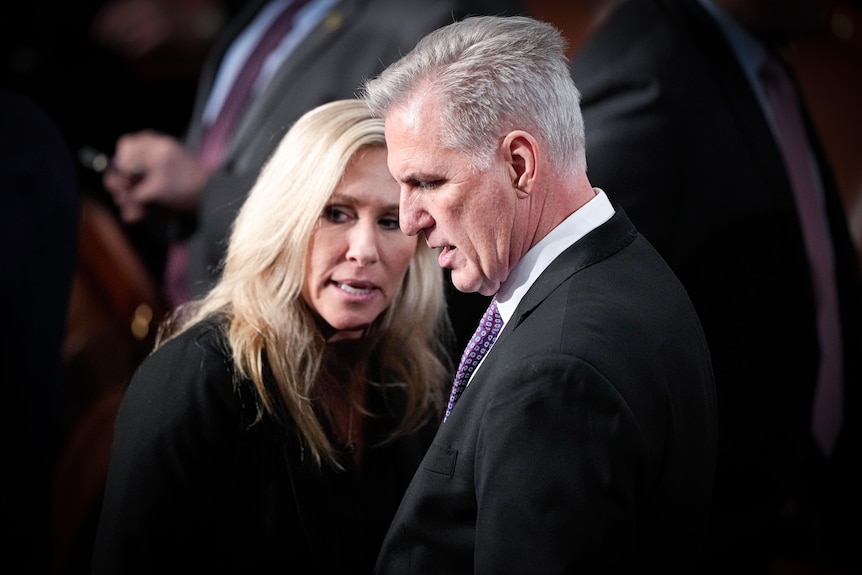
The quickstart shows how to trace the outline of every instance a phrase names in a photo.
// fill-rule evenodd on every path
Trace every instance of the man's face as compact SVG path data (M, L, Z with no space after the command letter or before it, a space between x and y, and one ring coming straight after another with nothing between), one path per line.
M438 260L441 267L452 269L452 282L459 291L493 295L510 272L512 234L514 230L517 198L508 172L508 166L496 152L488 169L478 170L465 155L442 146L435 102L420 98L402 105L390 111L385 122L389 170L400 186L400 227L408 235L423 233L429 246L440 249Z

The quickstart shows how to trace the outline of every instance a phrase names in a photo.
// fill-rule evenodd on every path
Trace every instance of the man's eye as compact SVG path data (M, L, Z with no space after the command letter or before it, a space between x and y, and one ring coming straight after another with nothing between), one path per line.
M439 179L432 181L425 181L417 182L417 187L424 190L432 190L438 187L440 183Z
M416 180L412 180L408 182L411 187L415 189L424 190L432 190L437 188L442 184L442 180L436 180L424 181Z

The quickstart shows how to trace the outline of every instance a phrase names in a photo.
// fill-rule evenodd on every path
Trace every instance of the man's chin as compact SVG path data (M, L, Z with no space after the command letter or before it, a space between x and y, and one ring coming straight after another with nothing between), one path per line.
M475 291L475 289L471 289L474 285L469 281L469 278L465 278L463 272L456 270L450 270L449 272L451 281L454 287L459 291L466 293L470 293Z
M490 287L483 283L481 277L470 276L459 270L451 270L451 279L452 283L457 290L466 293L479 293L486 296L494 295L497 291L495 286Z

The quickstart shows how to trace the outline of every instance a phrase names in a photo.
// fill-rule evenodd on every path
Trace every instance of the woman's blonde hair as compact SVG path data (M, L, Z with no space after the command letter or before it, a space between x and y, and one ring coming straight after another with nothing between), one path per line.
M353 155L369 147L385 147L383 120L372 118L361 100L338 100L320 106L302 116L289 130L264 168L234 222L220 280L204 298L186 305L162 328L160 343L204 319L218 317L228 338L238 378L252 380L259 400L258 417L265 411L278 419L284 411L292 420L304 445L319 465L324 460L338 467L338 451L329 440L313 404L319 393L325 344L309 308L301 297L310 242L317 222ZM381 366L388 380L376 384L402 386L407 396L406 413L391 437L410 432L440 412L443 386L450 370L444 342L450 329L445 310L443 277L434 252L420 240L398 294L367 332L374 345L371 364Z

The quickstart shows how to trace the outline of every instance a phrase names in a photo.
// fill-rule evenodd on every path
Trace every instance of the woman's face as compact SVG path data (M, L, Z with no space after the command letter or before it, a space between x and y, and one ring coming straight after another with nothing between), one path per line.
M399 187L388 171L386 150L381 147L362 149L353 157L320 217L309 247L306 276L301 296L321 321L326 340L356 339L387 308L399 290L417 244L417 238L407 236L400 231L398 217Z

